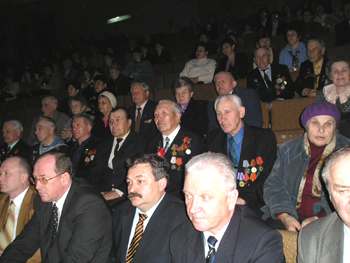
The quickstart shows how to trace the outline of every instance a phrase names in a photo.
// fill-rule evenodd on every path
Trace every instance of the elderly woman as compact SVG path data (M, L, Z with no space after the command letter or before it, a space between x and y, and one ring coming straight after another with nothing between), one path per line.
M335 56L329 63L328 70L329 77L333 83L329 85L324 86L322 90L318 91L316 101L327 101L335 105L339 110L341 114L341 117L338 128L339 133L348 138L350 138L350 99L349 101L350 93L350 59L346 54Z
M67 143L73 140L74 141L73 135L72 132L72 125L74 116L78 114L84 113L87 108L87 100L82 95L78 95L70 99L70 110L73 116L73 117L68 120L64 126L63 130L60 135L60 139L65 141ZM88 116L93 120L94 120L95 116L91 115Z
M235 50L235 45L236 45L235 41L231 38L226 38L221 42L222 50L224 56L221 56L217 61L217 67L215 71L215 74L222 71L230 72L236 80L241 79L246 77L249 64L249 62L246 54L244 53L236 53Z
M111 134L110 129L108 123L111 110L117 106L117 101L115 97L112 93L108 91L104 91L99 95L98 100L98 107L100 112L96 117L94 120L92 132L96 137L101 138L105 138L112 135Z
M320 178L320 173L323 164L326 157L336 150L350 144L350 140L344 137L336 132L336 127L340 119L340 114L336 106L325 101L314 103L308 106L302 114L301 121L306 130L304 136L294 139L283 144L278 148L277 157L272 170L264 185L264 198L266 205L261 209L264 212L263 219L273 227L279 229L286 229L290 231L298 231L313 221L325 216L331 212L331 210L325 197Z
M186 64L183 70L180 74L180 77L188 77L195 84L200 83L198 82L208 83L212 82L214 73L215 71L216 64L215 60L207 58L208 53L207 48L207 44L204 42L199 42L201 43L197 44L196 51L196 59L193 59L186 63Z
M192 97L195 91L194 86L192 82L189 78L185 77L180 77L173 82L172 86L172 90L177 102L180 107L181 119L181 126L203 138L205 133L207 132L208 125L207 106L208 102L201 100L194 100Z

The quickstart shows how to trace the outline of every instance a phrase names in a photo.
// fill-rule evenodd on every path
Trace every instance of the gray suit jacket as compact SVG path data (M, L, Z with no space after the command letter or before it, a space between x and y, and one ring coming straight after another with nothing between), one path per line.
M308 262L327 263L331 262L334 263L343 263L344 224L343 223L336 212L333 213L321 219L316 220L301 230L298 237L298 263L310 263Z

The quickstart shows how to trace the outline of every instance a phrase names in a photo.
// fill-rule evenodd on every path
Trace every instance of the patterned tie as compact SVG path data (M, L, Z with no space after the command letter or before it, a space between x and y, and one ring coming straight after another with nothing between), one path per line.
M13 201L11 201L10 205L6 222L0 234L0 250L2 250L2 251L12 242L12 238L14 233L15 213L15 205Z
M56 203L54 203L52 207L52 215L53 223L52 232L51 241L52 243L54 239L55 239L57 235L58 219L58 209L56 205Z
M301 53L299 52L301 51L297 50L295 55L293 55L292 51L288 51L289 54L292 58L292 69L296 71L299 70L299 62L298 55Z
M141 118L141 107L138 107L137 110L138 112L137 113L135 125L135 132L138 133L139 133Z
M126 260L126 263L128 263L132 262L134 255L142 237L143 233L143 221L147 219L147 215L145 214L139 214L139 220L136 226L135 233L129 247Z
M235 144L234 138L232 136L229 140L229 158L231 161L234 167L236 168L238 167L238 163L236 151L234 146Z
M168 152L167 151L169 147L169 144L170 140L167 136L166 138L165 141L166 139L166 144L164 148L164 152Z
M206 258L206 263L213 263L215 259L215 255L216 253L215 249L215 245L217 241L217 240L214 236L210 236L207 241L208 242L209 250L208 254Z
M267 70L269 69L267 68L261 71L265 72L264 73L264 79L266 83L267 87L267 88L270 92L271 89L271 85L272 83L271 81L266 73L266 69Z

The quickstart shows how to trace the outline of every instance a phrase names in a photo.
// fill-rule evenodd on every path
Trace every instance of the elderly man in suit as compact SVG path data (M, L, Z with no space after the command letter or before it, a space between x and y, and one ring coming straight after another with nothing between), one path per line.
M102 192L106 200L113 200L121 197L127 193L126 177L127 171L125 164L126 160L138 154L143 154L146 148L147 138L130 130L132 120L129 112L126 108L117 107L111 111L109 119L109 126L113 137L110 137L101 142L100 147L98 147L97 152L94 158L95 165L90 170L88 177L90 182L98 189Z
M148 99L149 97L149 86L145 83L133 83L130 90L132 99L135 104L128 109L131 115L132 122L131 126L131 130L137 133L141 134L150 138L154 136L157 132L157 128L153 120L154 112L157 105L157 102Z
M100 142L98 138L91 133L93 122L89 116L89 115L82 113L83 114L78 114L73 117L72 127L73 129L73 135L76 140L71 146L69 150L69 155L72 161L73 169L73 173L74 177L87 177L89 171L95 164L94 158L97 153L97 149Z
M257 93L253 89L239 88L237 85L237 83L231 73L227 72L219 72L214 76L214 80L217 93L219 96L231 94L237 95L241 98L243 106L246 108L245 113L244 120L248 125L261 128L263 125L263 119L261 106L259 97ZM213 130L219 127L214 107L214 102L210 101L207 107L207 112L209 120L209 131Z
M62 132L65 125L69 119L69 117L65 114L57 110L58 104L58 99L53 96L48 96L42 99L42 110L43 116L51 118L55 121L56 127L55 134L60 137L61 132ZM37 141L35 135L35 125L37 122L38 118L35 118L32 123L31 128L31 132L28 138L27 142L29 146L33 146Z
M238 174L237 180L239 196L237 204L250 206L258 215L261 215L260 208L264 205L263 192L263 185L271 170L276 159L277 143L275 135L271 130L252 127L245 124L243 120L245 113L245 109L242 105L241 99L235 95L225 95L217 98L214 105L219 123L221 127L210 132L207 137L207 141L206 150L212 152L221 153L228 155Z
M251 211L248 207L236 205L238 194L236 187L236 172L230 160L225 155L218 153L205 153L192 158L186 165L186 175L184 189L187 211L190 220L182 224L172 232L170 239L170 251L173 263L181 263L204 262L211 263L216 262L225 263L234 262L245 263L249 262L270 263L284 262L282 239L281 235L267 225Z
M114 213L113 224L113 233L115 262L130 262L137 263L154 262L171 263L169 247L169 241L172 230L187 220L185 205L180 200L173 196L166 193L165 189L169 178L169 165L166 159L154 154L146 154L139 157L133 158L127 160L128 172L126 181L128 185L128 200L117 206ZM141 220L143 227L141 232L138 231L138 225ZM136 243L135 236L141 235L141 240Z
M204 140L193 133L180 126L180 121L181 117L180 108L178 104L169 100L161 100L158 104L155 111L155 123L160 133L154 136L150 141L147 147L146 153L155 153L166 158L170 165L170 178L166 193L172 194L181 199L183 199L183 193L182 193L184 178L184 165L193 157L203 152L204 146Z
M0 259L0 263L15 262L24 262L34 254L40 246L42 262L106 262L112 245L112 233L111 214L101 194L85 181L79 181L72 178L72 164L69 158L61 153L47 153L39 158L34 167L33 175L38 193L34 200L34 214L24 229L20 234L6 249Z
M298 241L298 262L313 262L324 263L328 262L341 263L350 261L350 253L348 246L350 239L350 207L349 203L350 195L350 177L347 175L350 168L350 147L347 146L332 154L327 160L322 173L322 177L325 183L330 196L331 201L336 211L329 215L321 219L314 221L300 231Z
M289 73L288 67L286 65L274 64L270 64L270 60L271 56L269 48L264 47L259 47L254 50L254 60L257 65L257 68L250 72L247 77L247 87L256 90L262 102L270 102L277 99L292 99L294 96L293 86L293 82Z
M294 84L294 90L300 95L304 97L316 97L317 91L322 89L326 85L327 81L327 77L326 70L327 60L324 56L326 49L325 44L323 40L319 38L313 38L308 41L306 46L307 50L308 59L301 64L298 78Z
M0 165L7 157L14 156L19 156L24 158L28 161L30 161L31 154L31 150L30 146L21 139L23 132L23 127L21 123L17 120L11 120L4 123L2 131L4 143L0 148Z
M33 207L33 201L37 191L29 184L29 178L31 175L31 169L29 163L22 157L17 156L7 158L2 164L0 168L0 185L1 189L0 200L0 257L3 251L16 237L21 232L32 216L34 212ZM29 262L41 262L39 251Z

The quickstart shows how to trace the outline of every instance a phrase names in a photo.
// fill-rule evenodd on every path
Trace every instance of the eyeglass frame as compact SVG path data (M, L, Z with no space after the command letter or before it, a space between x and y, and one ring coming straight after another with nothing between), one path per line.
M37 184L37 180L38 182L39 180L42 185L46 185L49 183L47 182L62 175L67 172L64 172L60 174L50 178L42 177L34 178L36 177L30 177L30 180L32 184L36 185ZM44 182L46 183L43 183Z

